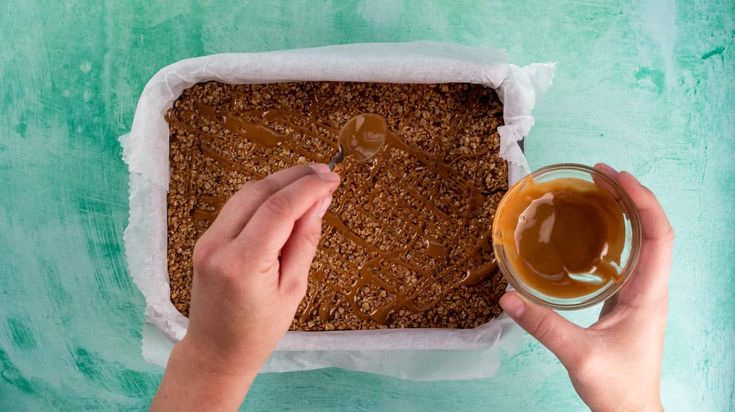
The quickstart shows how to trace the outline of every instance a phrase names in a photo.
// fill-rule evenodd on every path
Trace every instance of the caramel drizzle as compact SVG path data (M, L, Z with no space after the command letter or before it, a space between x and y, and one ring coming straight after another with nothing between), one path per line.
M414 211L414 216L418 216L418 223L406 219L400 228L391 227L382 219L375 219L381 225L373 237L379 239L391 232L395 238L408 237L408 242L399 250L392 248L385 250L357 236L339 216L346 204L325 213L324 223L367 251L371 258L360 268L350 262L351 269L360 273L357 280L346 292L333 283L324 281L325 273L317 271L310 272L311 279L327 287L321 299L317 299L317 293L309 294L299 320L306 323L316 311L319 321L326 322L329 318L335 297L338 305L344 299L360 319L386 324L390 315L402 309L420 313L434 306L458 285L472 286L482 282L497 272L498 268L494 259L467 270L460 280L442 285L442 279L482 259L481 252L491 250L489 231L477 239L468 230L474 212L483 206L484 198L477 188L453 175L450 166L460 159L475 158L487 153L489 149L457 156L445 162L431 154L408 145L394 133L389 133L384 147L374 159L368 177L358 182L347 182L343 184L357 184L354 193L363 194L380 171L399 177L402 191L424 208L431 210L434 217L448 228L459 227L450 238L441 241L428 232L430 221ZM292 119L302 115L282 110L249 111L238 114L220 110L200 102L195 109L202 118L221 125L235 135L254 144L246 157L256 162L279 160L293 164L293 158L282 153L294 153L314 162L325 162L332 153L316 153L306 150L295 142L296 133L317 139L336 149L337 127L322 123L311 125L327 131L326 135L295 123ZM168 120L195 136L191 152L192 165L189 171L189 195L196 199L190 213L195 225L209 226L226 201L224 197L205 195L197 196L194 188L195 164L200 155L213 160L225 171L236 171L260 180L264 176L219 152L207 142L216 140L216 134L194 128L186 121L194 119L195 113L185 111L180 118L172 117ZM439 177L439 182L452 189L457 198L469 200L462 214L462 204L442 203L449 208L449 213L441 210L434 201L441 197L435 182L427 195L422 195L419 187L411 182L405 182L406 177L404 170L386 160L391 149L402 151ZM386 303L370 313L366 313L358 306L358 294L364 286L377 286L392 295ZM390 264L420 275L417 286L408 291L399 290L400 281L387 275L385 270ZM452 258L448 245L457 244L462 236L477 245L455 264L449 264ZM430 269L412 263L408 255L420 253L416 243L421 240L425 258L435 260L437 265L427 265ZM421 297L434 285L442 286L441 291L432 297L421 302ZM396 206L405 210L414 209L404 197L398 197ZM356 165L348 163L343 175L348 181ZM272 122L291 130L289 134L272 128ZM365 216L371 216L362 206L349 205ZM459 124L449 128L457 131L466 119L457 115ZM258 153L259 148L275 149L266 154ZM443 263L446 269L437 272L434 268ZM318 111L318 104L312 104L311 112Z

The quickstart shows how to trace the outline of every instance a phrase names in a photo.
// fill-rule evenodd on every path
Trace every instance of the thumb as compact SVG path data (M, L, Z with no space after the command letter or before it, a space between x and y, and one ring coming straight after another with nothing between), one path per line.
M576 357L583 354L585 350L580 347L585 342L582 328L570 322L552 310L533 303L524 299L515 292L508 292L500 298L500 305L509 316L520 326L556 355L565 366L573 365Z

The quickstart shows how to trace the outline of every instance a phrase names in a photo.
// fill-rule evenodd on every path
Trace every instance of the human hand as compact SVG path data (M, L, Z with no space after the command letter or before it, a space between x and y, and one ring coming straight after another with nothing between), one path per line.
M640 212L643 235L640 258L637 267L624 287L603 305L598 322L585 329L568 321L552 310L532 303L514 292L508 292L501 298L500 305L518 324L556 355L567 370L573 385L582 400L594 411L629 411L662 410L659 394L660 376L668 301L668 281L674 237L672 227L653 193L627 172L618 172L604 164L598 164L596 168L619 182Z
M306 291L308 272L320 238L321 220L331 201L331 195L339 183L339 176L322 164L298 166L280 171L262 180L248 183L227 201L210 227L196 243L193 256L194 274L188 331L183 340L174 348L162 383L151 409L199 409L205 406L214 410L230 409L239 405L253 379L287 330Z

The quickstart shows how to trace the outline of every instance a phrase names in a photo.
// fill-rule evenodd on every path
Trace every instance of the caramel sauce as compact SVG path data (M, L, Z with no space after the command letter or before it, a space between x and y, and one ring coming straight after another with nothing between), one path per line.
M309 320L315 310L321 322L329 320L333 304L347 303L360 319L370 319L384 325L392 314L402 309L417 312L424 311L434 306L448 293L459 285L476 285L492 277L499 270L495 261L482 261L483 252L491 252L489 231L475 240L476 247L462 253L462 257L438 271L407 262L403 257L416 248L416 244L423 245L424 254L429 258L447 263L451 258L451 246L460 237L474 239L466 229L475 212L484 205L485 198L475 183L458 179L451 169L451 162L460 158L447 160L410 146L388 128L385 118L375 114L362 114L355 117L338 132L336 127L329 125L318 125L338 135L338 139L331 139L293 121L304 115L283 110L252 111L242 114L221 110L203 103L197 103L196 114L205 119L219 123L236 136L266 148L281 148L305 157L308 161L325 163L331 153L316 153L305 149L294 139L296 132L321 140L336 149L338 143L356 160L372 159L371 175L354 188L354 193L364 193L373 175L383 166L390 168L390 173L405 173L400 165L388 165L384 154L391 148L403 151L418 161L427 169L434 171L441 180L467 200L467 207L461 210L456 204L447 204L453 215L462 215L459 223L437 207L440 195L435 189L425 192L406 182L400 189L448 224L463 227L443 242L426 233L424 229L428 222L425 216L419 216L418 222L406 222L402 227L391 227L386 219L380 221L376 236L386 233L405 236L410 240L399 250L383 250L354 233L340 216L340 210L328 210L323 219L325 225L334 229L346 238L368 251L373 257L356 269L359 273L358 279L346 292L326 281L324 272L314 271L310 273L310 279L332 289L319 300L315 294L306 297L306 306L299 317L302 322ZM192 158L204 155L216 161L223 170L235 170L257 178L265 177L220 153L209 143L210 139L206 131L196 130L177 118L170 118L169 122L190 131L196 138ZM206 227L213 221L226 199L215 196L200 196L192 211L192 218L197 226ZM390 293L392 297L376 310L366 313L359 307L357 296L360 289L369 285L378 285ZM417 274L419 284L407 291L399 291L400 280L386 278L385 268L392 265L399 266ZM431 300L420 300L419 296L443 278L458 271L466 274L453 284L449 284ZM254 161L268 162L266 155L252 151ZM285 133L271 126L274 121L295 132ZM184 112L181 116L190 120L196 113ZM407 205L396 204L395 208L407 208ZM189 188L192 197L194 192L191 184ZM361 213L368 214L366 210L357 210ZM462 158L473 157L464 154Z
M257 123L243 120L242 118L229 116L224 116L224 120L225 128L236 134L238 134L255 143L267 147L276 147L278 143L286 139L287 136L282 135L276 131Z
M427 239L425 242L427 247L426 248L426 254L433 257L439 258L447 256L447 249L442 243L435 239Z
M495 260L485 263L478 267L471 270L467 270L465 277L461 281L463 285L471 286L479 283L498 271L498 264Z
M562 178L540 183L528 176L508 192L496 215L494 241L503 246L508 263L517 277L530 288L545 295L558 298L571 298L584 296L594 292L612 281L619 281L621 257L625 241L625 228L623 211L614 197L606 190L591 182L575 178Z

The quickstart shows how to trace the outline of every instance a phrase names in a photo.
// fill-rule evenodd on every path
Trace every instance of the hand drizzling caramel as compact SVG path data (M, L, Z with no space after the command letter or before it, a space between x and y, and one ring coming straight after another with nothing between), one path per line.
M500 206L494 234L494 242L501 244L505 251L509 264L517 277L532 289L549 296L559 298L581 297L594 292L611 281L618 281L620 274L619 267L625 241L625 228L623 211L613 196L606 190L591 182L575 178L562 178L540 183L529 177L508 192L507 198Z

